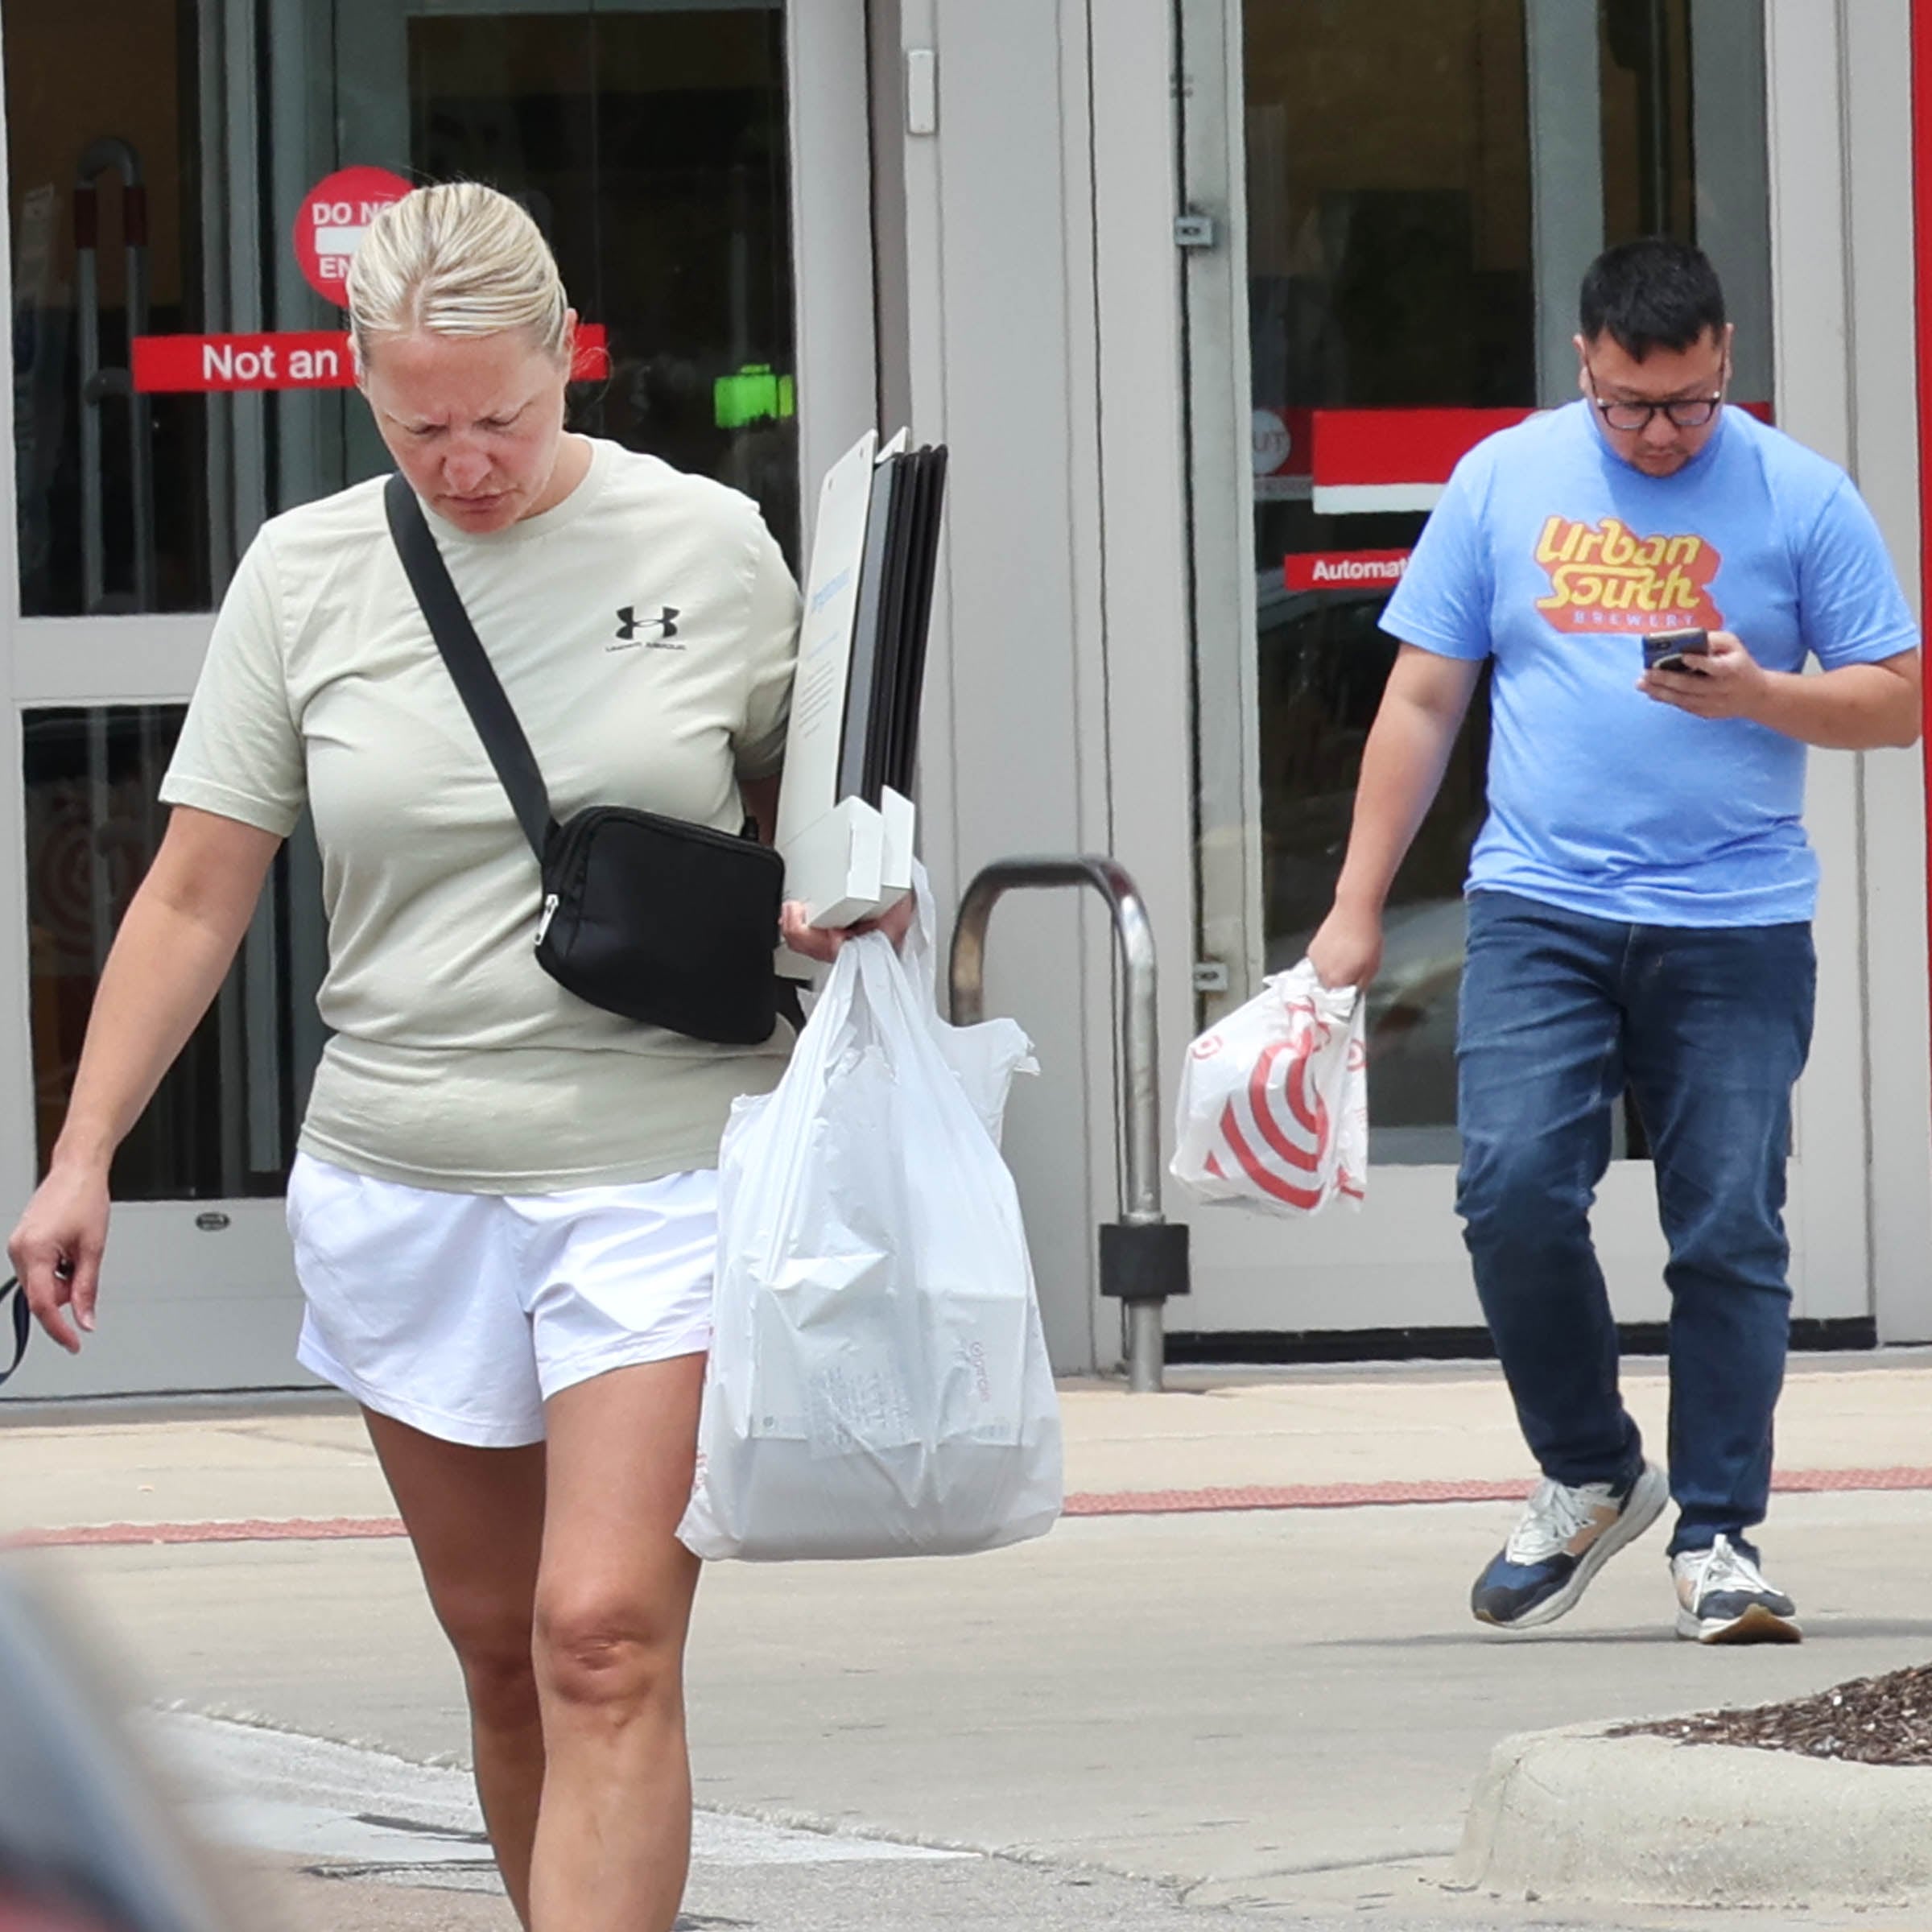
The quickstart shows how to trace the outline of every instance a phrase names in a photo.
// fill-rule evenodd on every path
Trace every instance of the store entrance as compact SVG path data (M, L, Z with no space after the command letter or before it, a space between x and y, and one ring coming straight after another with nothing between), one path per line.
M93 990L117 922L157 845L166 816L155 801L220 598L238 557L266 517L388 467L360 399L349 390L136 393L130 376L131 340L341 328L341 309L305 275L291 230L316 185L347 167L382 169L405 181L478 178L523 199L551 239L580 313L606 331L609 374L576 391L575 424L745 489L795 557L799 534L786 15L781 5L595 0L2 0L14 349L14 605L4 654L10 782L0 808L0 880L20 908L0 956L0 997L21 1013L0 1140L9 1218L43 1168L65 1108ZM322 1034L312 999L326 960L319 862L305 828L287 844L233 974L119 1157L101 1330L76 1364L39 1348L18 1386L28 1395L261 1385L293 1381L295 1310L279 1199Z
M1195 553L1198 897L1194 930L1162 936L1166 957L1192 940L1204 1025L1299 958L1327 908L1344 849L1361 749L1397 646L1377 627L1389 592L1456 456L1495 427L1576 395L1575 299L1583 270L1604 246L1660 231L1697 242L1718 266L1736 329L1732 401L1768 411L1773 395L1765 8L1752 0L1402 0L1286 6L1278 0L1185 0L1182 93L1187 202L1230 213L1228 246L1191 254L1187 272ZM1372 1137L1369 1211L1285 1227L1226 1213L1195 1217L1196 1294L1184 1317L1206 1352L1337 1331L1388 1347L1386 1331L1480 1330L1451 1203L1456 1157L1453 1042L1464 932L1460 882L1484 809L1487 700L1480 694L1438 799L1393 888L1385 967L1368 1004ZM1666 1313L1653 1190L1640 1122L1626 1108L1596 1221L1620 1317L1647 1323ZM1803 1214L1793 1213L1799 1315L1827 1319L1865 1315L1861 1285L1842 1271L1814 1282L1804 1270Z

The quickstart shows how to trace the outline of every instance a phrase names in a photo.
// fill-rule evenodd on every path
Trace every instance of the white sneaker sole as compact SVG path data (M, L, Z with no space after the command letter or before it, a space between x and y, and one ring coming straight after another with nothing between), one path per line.
M1655 1465L1646 1463L1633 1486L1630 1497L1615 1524L1593 1543L1561 1590L1542 1604L1507 1624L1478 1617L1492 1628L1513 1632L1539 1627L1558 1620L1572 1608L1608 1559L1641 1535L1660 1517L1670 1496L1666 1472Z
M1678 1637L1710 1645L1794 1644L1802 1641L1802 1632L1795 1617L1781 1616L1764 1604L1752 1604L1737 1617L1701 1619L1693 1611L1679 1608L1676 1628Z

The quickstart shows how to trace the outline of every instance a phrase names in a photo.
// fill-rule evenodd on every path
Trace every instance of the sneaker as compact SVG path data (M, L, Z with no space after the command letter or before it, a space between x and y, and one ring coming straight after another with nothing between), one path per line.
M1769 1583L1753 1559L1720 1534L1708 1550L1685 1550L1672 1558L1671 1567L1679 1604L1676 1627L1678 1636L1708 1644L1796 1643L1802 1638L1792 1600Z
M1633 1541L1657 1519L1669 1496L1668 1479L1662 1469L1648 1463L1621 1490L1606 1482L1570 1488L1546 1478L1536 1488L1505 1548L1488 1565L1472 1590L1472 1609L1477 1620L1516 1630L1552 1622L1569 1611L1609 1557Z

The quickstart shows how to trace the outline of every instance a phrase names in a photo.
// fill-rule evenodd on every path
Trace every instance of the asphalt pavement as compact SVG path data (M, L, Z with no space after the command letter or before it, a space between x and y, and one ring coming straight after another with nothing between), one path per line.
M1932 1530L1932 1356L1896 1352L1796 1360L1781 1418L1780 1491L1762 1538L1767 1569L1798 1600L1808 1636L1802 1647L1715 1650L1676 1641L1662 1526L1612 1563L1570 1618L1513 1639L1469 1620L1468 1582L1506 1534L1528 1474L1500 1380L1487 1364L1183 1374L1158 1397L1095 1383L1064 1389L1073 1514L1042 1542L976 1558L710 1568L701 1587L689 1673L700 1832L687 1908L691 1925L848 1932L1296 1924L1709 1923L1713 1914L1546 1906L1447 1889L1469 1798L1498 1739L1521 1731L1780 1699L1932 1656L1932 1618L1915 1552ZM287 1927L510 1927L466 1810L461 1693L354 1415L328 1397L165 1405L0 1406L0 1530L18 1538L14 1567L53 1590L149 1717L147 1736L191 1793L199 1827L233 1849ZM1661 1443L1664 1389L1657 1364L1629 1369L1632 1407ZM1873 1917L1823 1908L1790 1923L1872 1925ZM1932 1912L1900 1909L1885 1924L1932 1927Z

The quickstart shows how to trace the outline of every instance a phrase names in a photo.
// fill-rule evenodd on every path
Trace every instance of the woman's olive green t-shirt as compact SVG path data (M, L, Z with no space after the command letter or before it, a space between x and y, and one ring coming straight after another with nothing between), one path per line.
M774 1085L791 1041L787 1028L758 1049L722 1048L640 1026L578 1001L539 968L533 947L541 899L536 862L435 646L390 539L379 478L270 520L246 552L224 603L162 797L286 836L309 808L322 859L329 960L317 1004L332 1034L316 1075L299 1141L310 1154L353 1170L419 1186L493 1194L547 1193L713 1166L732 1099ZM502 533L473 536L427 513L452 577L525 729L559 819L593 803L642 807L734 832L744 815L738 781L771 774L782 755L799 606L795 581L753 502L734 491L599 440L584 481L559 505Z

